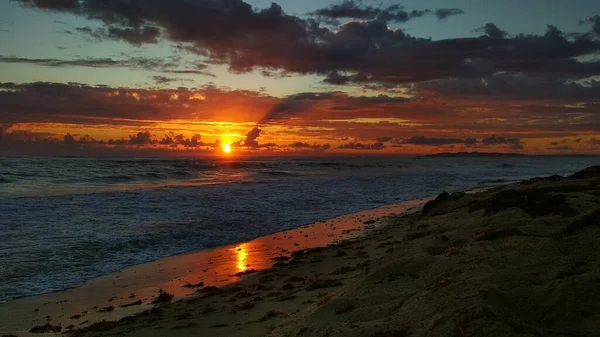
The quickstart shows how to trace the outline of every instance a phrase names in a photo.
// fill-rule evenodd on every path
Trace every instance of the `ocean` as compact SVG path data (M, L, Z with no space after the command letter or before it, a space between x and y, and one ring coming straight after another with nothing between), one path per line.
M566 175L599 162L599 157L542 157L530 156L462 158L450 157L371 157L345 158L257 158L253 159L177 158L76 158L0 157L0 302L79 286L90 279L117 271L127 266L147 262L169 256L251 239L349 213L393 203L435 196L444 190L450 192L488 186L553 174Z

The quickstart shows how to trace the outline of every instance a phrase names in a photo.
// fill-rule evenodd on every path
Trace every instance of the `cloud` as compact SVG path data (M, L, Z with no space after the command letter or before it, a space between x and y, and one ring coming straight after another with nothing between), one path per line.
M182 134L175 134L174 132L170 132L170 134L166 134L163 139L159 140L158 144L164 145L168 145L174 147L181 146L185 148L195 148L210 145L201 141L201 134L194 134L191 138L187 138Z
M392 140L392 137L381 137L374 139L377 140L377 141L382 143L389 142Z
M379 142L369 144L365 144L355 141L343 144L338 147L340 149L363 150L382 150L386 147L383 143Z
M68 133L64 136L64 142L67 144L75 144L75 142L76 142L74 137Z
M294 114L308 110L314 107L320 102L330 100L339 95L344 95L346 94L333 92L331 93L313 93L309 92L307 93L303 93L290 95L281 100L279 104L275 105L261 120L259 124L277 120L288 117Z
M7 124L0 124L0 137L6 133L12 126L12 124L5 123Z
M365 140L390 135L402 135L408 139L416 137L465 140L463 130L470 130L470 137L481 139L497 133L512 139L517 133L519 138L545 137L550 138L594 136L600 128L600 104L593 103L594 84L588 84L581 89L571 89L561 93L537 80L525 85L518 83L530 81L520 78L514 80L509 78L486 78L487 86L480 81L471 89L463 82L440 84L427 88L415 85L415 97L395 97L386 95L368 96L353 96L344 92L302 93L282 98L274 97L259 91L233 90L209 85L197 88L155 89L123 88L97 85L93 86L74 83L0 83L0 124L29 123L64 123L82 125L149 127L166 123L182 121L248 123L236 132L245 133L255 125L268 130L276 138L286 139L285 144L289 143L286 133L294 132L301 140L314 138L321 142L347 137ZM272 129L284 125L287 131L274 134ZM164 134L165 130L158 130L158 134Z
M153 76L152 78L157 85L166 85L170 84L174 82L193 82L193 80L192 79L180 78L174 78L162 76Z
M14 124L8 123L0 124L0 145L26 143L47 142L52 135L48 133L36 132L35 133L27 130L13 129Z
M79 0L18 0L22 5L26 7L34 7L42 9L51 10L63 10L70 11L74 12L79 6Z
M310 148L311 146L310 144L303 142L294 142L296 143L289 144L288 147L297 148Z
M103 141L99 141L87 134L83 136L80 136L78 140L77 140L74 135L69 134L68 132L63 138L63 142L68 145L79 145L86 144L84 145L97 144L104 144L105 142Z
M311 13L323 22L328 23L334 22L339 19L378 20L389 22L403 23L413 19L432 14L433 11L428 9L422 10L418 10L406 11L402 5L394 4L387 7L364 6L359 2L352 0L345 0L340 3L331 5L328 7L319 9ZM435 14L438 19L444 19L449 16L463 14L462 10L455 8L436 9Z
M343 18L354 19L369 20L376 19L384 21L399 22L403 23L415 18L424 16L430 13L430 10L416 10L408 12L400 5L396 4L383 8L368 6L363 6L356 1L350 0L345 0L339 4L335 4L328 7L316 10L311 14L320 18L331 19L339 19Z
M101 123L123 125L142 125L154 121L185 120L198 119L204 121L218 120L222 122L254 122L258 120L277 103L278 99L258 92L221 88L210 85L190 90L185 88L171 89L145 89L102 86L92 86L74 83L69 84L40 82L21 84L0 82L0 124L26 122L63 122L85 124L96 124ZM232 113L222 114L223 109L232 109Z
M128 68L179 74L196 74L215 77L206 71L207 66L203 64L196 64L193 68L183 69L179 69L179 59L170 57L166 58L159 58L133 57L126 59L98 58L91 57L74 59L31 58L26 58L0 55L0 63L15 63L30 64L42 66L58 68L69 67L111 68Z
M144 145L156 143L151 134L147 131L143 132L139 132L135 135L130 135L129 138L129 144L134 145Z
M70 13L103 23L100 38L117 38L138 45L164 39L181 44L187 51L196 53L210 64L227 64L232 72L241 73L261 69L280 73L317 74L325 77L325 82L331 85L380 83L389 85L452 78L471 78L490 75L499 72L520 72L526 74L557 74L578 78L600 74L599 66L578 61L576 57L600 51L600 42L586 34L566 38L555 26L542 35L510 35L490 22L480 29L486 35L478 38L457 38L437 41L411 36L402 30L388 27L387 21L399 22L428 14L435 14L440 18L460 14L460 9L439 9L407 12L399 4L386 7L364 6L350 0L315 12L328 18L346 17L363 19L345 23L335 30L323 26L313 18L303 18L286 14L276 3L265 9L256 10L249 4L241 0L213 0L201 1L173 0L132 1L118 0L111 1L97 0L76 1L54 0L15 0L23 6ZM596 17L586 20L593 23L592 32L596 31Z
M456 8L448 8L444 9L437 9L435 12L436 17L440 20L442 20L452 16L464 14L464 13L465 12L460 9Z
M141 27L126 28L114 27L93 29L89 27L84 27L76 28L77 31L96 40L120 40L125 41L135 46L140 46L143 44L153 44L158 43L161 32L159 28L151 26L143 26Z
M422 92L432 93L453 98L466 98L505 99L567 100L585 101L592 100L600 95L600 81L593 80L582 82L571 81L566 77L559 75L544 75L532 76L517 72L500 72L492 75L476 78L461 78L429 81L415 84L413 88L416 95ZM597 67L600 71L600 63L588 64L588 68Z
M176 148L180 147L185 148L199 148L209 146L213 144L208 144L201 141L202 138L200 134L195 134L191 137L187 137L182 134L177 134L172 131L167 134L161 139L157 139L155 135L148 131L141 131L127 137L129 139L112 139L107 141L97 140L87 134L76 139L75 136L68 133L62 138L65 145L102 145L133 146L161 146L168 146L172 148Z
M550 147L546 148L546 150L559 151L570 151L574 149L570 146L553 146L555 147Z
M584 24L588 23L592 24L592 33L599 37L600 37L600 15L595 15L585 20L581 20L580 24Z
M482 145L490 146L503 145L507 145L511 148L516 150L525 148L524 147L520 139L516 138L514 138L496 137L495 135L491 135L493 136L487 138L483 138L481 142L484 144Z
M600 139L592 138L586 142L588 143L586 144L595 145L600 145Z
M409 144L416 145L433 146L437 146L455 144L461 144L472 145L478 142L477 140L472 138L462 139L438 138L429 138L422 136L415 136L408 139L402 140L399 144Z
M507 36L507 32L502 30L499 28L493 23L488 23L481 27L479 28L475 31L479 31L485 33L487 37L491 38L492 39L503 39Z
M239 146L253 148L258 148L259 146L259 142L258 144L257 138L259 138L262 130L257 127L255 127L247 133L245 139L239 143Z
M322 144L324 145L318 144L311 144L304 142L297 141L288 145L287 146L287 147L299 150L303 149L306 150L312 149L313 150L327 150L331 148L330 144Z

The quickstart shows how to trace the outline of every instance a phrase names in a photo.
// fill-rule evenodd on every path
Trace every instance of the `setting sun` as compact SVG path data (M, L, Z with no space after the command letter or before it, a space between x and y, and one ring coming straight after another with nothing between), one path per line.
M232 148L230 144L226 144L224 145L223 146L223 151L228 154L232 152Z

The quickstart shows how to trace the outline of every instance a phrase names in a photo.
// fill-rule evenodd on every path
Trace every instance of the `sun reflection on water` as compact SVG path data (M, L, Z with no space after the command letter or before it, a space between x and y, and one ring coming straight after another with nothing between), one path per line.
M237 266L238 272L243 272L248 269L247 268L248 251L247 242L236 247L237 253Z

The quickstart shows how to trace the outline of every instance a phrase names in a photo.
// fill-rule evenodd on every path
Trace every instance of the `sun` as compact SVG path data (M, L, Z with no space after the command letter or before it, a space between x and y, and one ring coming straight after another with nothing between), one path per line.
M223 151L227 154L231 153L232 152L232 148L230 144L227 144L223 145Z

